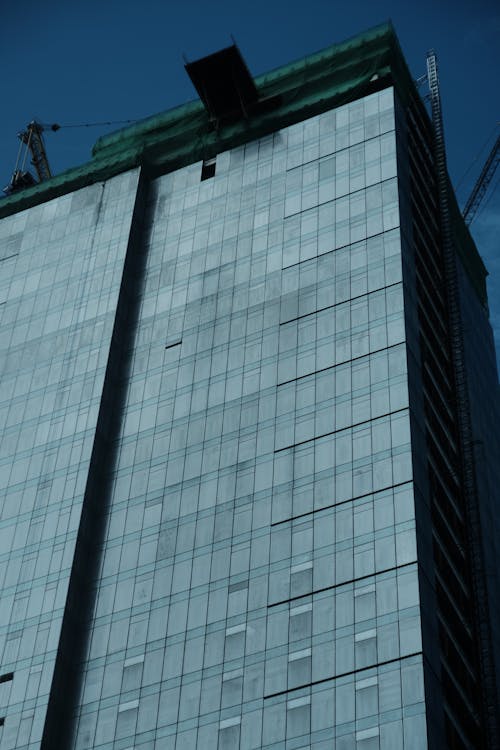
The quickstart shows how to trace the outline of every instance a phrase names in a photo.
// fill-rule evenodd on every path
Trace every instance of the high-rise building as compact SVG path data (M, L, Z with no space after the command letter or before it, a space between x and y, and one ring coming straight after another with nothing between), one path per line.
M1 446L0 463L0 750L299 750L429 750L495 748L498 736L495 676L500 638L498 580L500 417L497 376L485 287L485 270L449 189L437 118L433 124L409 74L391 26L385 25L253 80L235 46L186 66L201 99L98 140L91 162L0 201Z

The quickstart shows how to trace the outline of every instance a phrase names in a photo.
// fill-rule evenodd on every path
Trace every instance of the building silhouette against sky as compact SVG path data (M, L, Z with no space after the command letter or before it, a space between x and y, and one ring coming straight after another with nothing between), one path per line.
M91 162L0 201L1 448L0 461L0 750L234 750L402 750L492 748L498 740L496 682L499 635L498 561L499 410L497 373L485 291L485 270L446 183L445 167L425 106L412 82L391 26L386 25L253 80L235 46L186 66L201 99L98 140Z

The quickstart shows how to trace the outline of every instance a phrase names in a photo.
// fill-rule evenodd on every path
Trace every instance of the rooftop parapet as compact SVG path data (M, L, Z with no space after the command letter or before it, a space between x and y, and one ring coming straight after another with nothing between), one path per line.
M17 212L139 166L149 175L153 177L215 155L376 91L393 84L404 106L412 102L422 110L424 122L431 124L405 60L392 24L387 22L326 49L252 79L242 59L236 60L233 46L185 67L194 74L194 84L202 91L207 73L207 61L217 67L225 55L239 69L248 107L233 107L232 117L217 117L209 106L222 107L215 88L212 92L212 100L207 96L147 118L133 125L103 136L96 141L90 161L0 200L0 218ZM486 305L486 269L464 224L458 211L455 217L458 250L481 302ZM254 106L256 102L267 102L270 106Z

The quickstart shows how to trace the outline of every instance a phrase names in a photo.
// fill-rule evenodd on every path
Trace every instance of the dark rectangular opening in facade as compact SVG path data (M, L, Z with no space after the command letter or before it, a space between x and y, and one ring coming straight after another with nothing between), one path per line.
M201 179L202 181L211 178L215 176L216 166L216 157L204 160L202 166Z

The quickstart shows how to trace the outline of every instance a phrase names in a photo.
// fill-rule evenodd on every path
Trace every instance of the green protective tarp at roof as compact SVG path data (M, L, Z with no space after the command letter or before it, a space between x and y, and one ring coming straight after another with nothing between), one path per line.
M279 106L267 112L215 130L202 103L198 100L158 114L98 139L93 149L91 160L84 165L71 169L44 182L14 194L0 201L0 218L96 182L104 180L139 165L152 175L164 173L211 156L362 96L377 88L394 85L404 105L411 99L421 103L391 23L386 23L312 55L257 77L255 81L261 99L278 95L282 97ZM460 217L452 211L457 238L457 249L480 300L486 305L485 268L471 238Z

